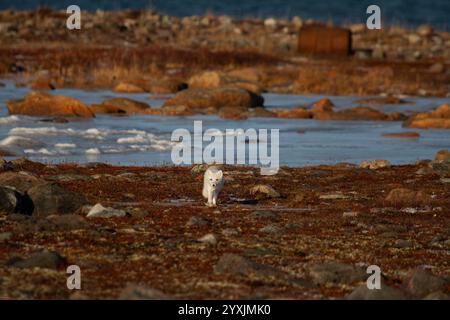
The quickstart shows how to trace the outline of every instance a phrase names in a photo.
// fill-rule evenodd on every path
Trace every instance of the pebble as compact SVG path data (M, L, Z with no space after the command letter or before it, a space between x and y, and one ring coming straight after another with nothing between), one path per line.
M345 217L354 218L359 216L359 212L353 211L349 211L351 212L345 212L343 213L343 217Z
M393 246L395 248L403 249L404 248L412 248L414 246L412 242L408 240L400 239L396 241Z
M250 194L252 195L256 195L257 197L264 196L268 198L278 198L281 196L279 192L275 190L272 186L268 185L256 185L250 189Z
M186 225L189 227L192 226L207 226L212 224L212 222L208 219L198 216L192 216L189 220Z
M218 241L218 239L216 235L211 233L209 234L207 234L197 240L200 242L205 243L212 245L216 245Z
M5 242L11 239L12 235L12 233L10 232L2 232L4 233L0 233L0 243Z
M251 218L256 219L271 219L276 220L280 218L280 217L277 213L267 210L255 210L257 211L253 211L250 215Z
M106 218L119 217L123 217L127 215L125 211L112 208L108 207L104 207L99 203L98 203L92 207L86 217L89 218Z
M275 224L272 224L265 226L259 229L259 232L263 233L274 234L280 234L283 230L283 228Z

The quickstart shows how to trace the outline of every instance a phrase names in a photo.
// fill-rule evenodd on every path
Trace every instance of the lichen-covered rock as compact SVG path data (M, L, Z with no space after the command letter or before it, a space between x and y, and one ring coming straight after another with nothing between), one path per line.
M151 107L147 104L143 102L138 101L127 98L114 98L105 100L100 104L95 104L90 106L90 109L96 114L104 113L105 114L127 115L140 114L148 114Z
M423 204L430 201L430 197L421 191L416 191L405 188L397 188L390 191L388 195L386 196L385 201L391 204L396 205L418 205Z
M429 112L419 113L406 120L403 125L410 128L418 128L425 129L429 128L444 129L450 129L450 104L443 104L437 108L433 111Z
M34 186L46 183L44 182L46 181L33 175L22 172L9 172L5 172L0 174L0 186L8 186L13 187L21 192L25 192Z
M120 82L120 83L116 85L113 89L113 91L121 93L144 93L145 91L144 89L136 85L130 83Z
M43 217L51 215L66 214L70 214L75 212L80 209L84 205L88 203L85 197L79 194L67 190L54 183L47 183L47 184L35 186L28 190L28 194L33 202L34 208L33 216L39 217Z
M184 106L183 111L188 110L200 113L215 113L220 109L224 107L255 108L253 107L263 106L264 100L262 96L261 96L243 89L233 88L226 87L228 88L206 89L190 89L184 90L178 93L172 98L165 102L162 108L177 106L177 107Z
M89 108L78 100L70 97L60 96L55 96L45 93L33 91L29 93L22 99L15 101L7 101L7 107L10 114L16 114L34 116L47 116L70 117L93 118L94 114Z

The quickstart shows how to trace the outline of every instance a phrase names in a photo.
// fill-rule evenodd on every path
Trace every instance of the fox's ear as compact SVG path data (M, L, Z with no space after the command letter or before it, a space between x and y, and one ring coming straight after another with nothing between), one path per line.
M223 177L223 173L222 170L219 170L217 173L218 178L222 178Z

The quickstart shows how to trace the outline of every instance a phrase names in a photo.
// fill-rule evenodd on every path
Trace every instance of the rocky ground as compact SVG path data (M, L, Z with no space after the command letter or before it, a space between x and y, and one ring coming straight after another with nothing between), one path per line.
M320 57L297 54L298 32L302 26L314 23L295 16L291 21L280 19L244 19L238 20L225 16L212 16L176 18L149 11L82 12L82 30L68 30L65 26L68 15L64 12L42 9L34 12L0 11L0 76L13 78L20 85L30 84L37 89L48 89L62 87L99 88L115 88L122 82L128 85L120 90L159 93L173 93L185 87L191 77L205 70L219 71L251 82L262 90L285 93L319 93L338 95L406 94L428 96L445 96L449 95L450 71L450 33L436 30L426 25L411 29L388 25L381 30L367 30L363 24L346 25L352 32L353 54L348 57Z
M434 161L421 161L412 165L391 166L385 161L364 162L359 166L346 164L299 168L281 168L276 176L260 176L259 169L248 167L225 167L225 185L217 208L206 207L200 193L205 166L183 167L119 167L96 163L47 165L21 159L1 162L0 189L0 298L49 298L53 299L122 298L264 299L270 298L317 299L448 299L450 287L450 208L450 152L441 150ZM66 267L73 264L81 268L82 290L69 291L66 286ZM368 265L380 266L383 276L381 290L368 290L365 285Z

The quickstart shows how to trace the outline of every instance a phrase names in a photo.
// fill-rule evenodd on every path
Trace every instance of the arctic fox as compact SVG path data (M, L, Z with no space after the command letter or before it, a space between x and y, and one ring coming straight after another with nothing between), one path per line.
M204 175L203 196L209 201L205 204L208 206L217 206L217 201L218 195L223 186L224 182L222 169L220 171L217 167L213 166L214 167L209 167L206 171Z

